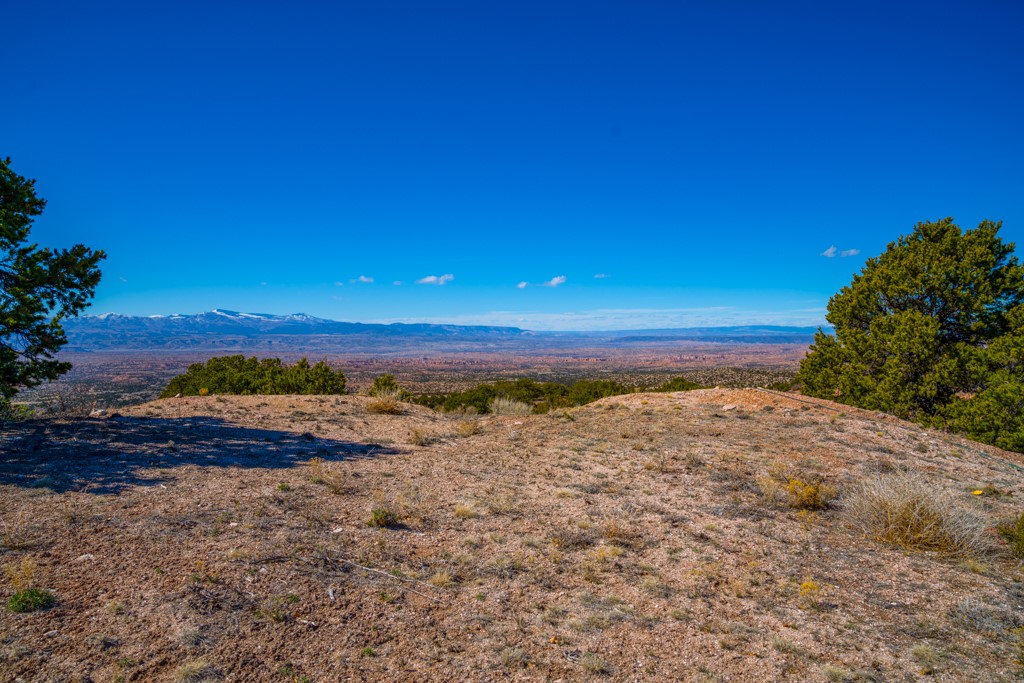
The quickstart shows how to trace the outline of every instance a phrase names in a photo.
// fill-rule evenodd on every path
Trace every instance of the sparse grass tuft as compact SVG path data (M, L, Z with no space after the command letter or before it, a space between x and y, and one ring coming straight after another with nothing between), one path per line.
M205 659L199 659L182 664L174 671L173 680L177 683L200 683L214 681L218 678L215 672Z
M398 526L400 520L398 513L391 509L382 505L376 505L372 510L368 525L372 527L383 528Z
M767 476L759 478L757 482L763 497L769 502L800 510L820 510L828 508L837 495L836 489L826 483L820 476L810 473L787 471L776 468Z
M929 483L918 475L908 474L891 474L865 480L844 499L844 510L849 520L868 537L881 542L911 550L935 551L950 556L968 557L978 555L987 549L984 533L987 525L984 519L964 506L946 490Z
M586 671L596 674L610 674L613 670L611 664L593 652L587 652L582 655L579 661L580 666Z
M516 416L531 415L533 412L533 407L529 404L502 396L498 396L493 399L489 405L490 412L496 415L509 415Z
M924 675L928 675L933 674L943 661L943 654L928 644L920 644L911 649L911 655L922 667L920 673Z
M430 436L422 430L417 428L411 428L409 434L409 444L422 447L428 445L431 441Z
M398 390L392 389L384 389L377 392L374 398L367 405L368 412L376 414L398 415L404 413L401 404L402 393Z
M440 571L432 575L427 581L427 582L436 587L441 588L448 588L454 585L454 580L448 572Z
M346 477L342 472L327 464L322 458L314 457L309 460L311 480L313 483L325 485L332 493L339 494L344 492L346 488ZM280 489L283 491L289 489Z
M1024 558L1024 512L1018 514L1015 518L999 525L998 529L1001 536L1005 539L1009 546L1009 550L1014 557L1020 558Z
M22 509L13 514L9 519L0 520L0 544L11 550L17 550L29 547L32 543L28 530L29 522L29 518L26 512Z
M509 646L502 649L499 653L500 660L505 667L512 669L525 667L529 662L529 657L523 649Z
M470 420L462 420L457 423L455 431L458 436L467 437L480 433L480 426L476 420Z

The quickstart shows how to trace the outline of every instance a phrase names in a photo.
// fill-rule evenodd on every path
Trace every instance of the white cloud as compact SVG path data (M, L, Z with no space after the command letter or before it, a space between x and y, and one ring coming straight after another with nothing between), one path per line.
M595 274L593 277L596 279L604 279L608 277L607 275L603 273L598 273L600 274Z
M335 283L334 281L334 285L338 287L343 287L344 285L344 283L340 281L336 281Z
M350 283L354 284L355 283L364 283L368 284L374 282L374 279L375 278L363 275L358 276L360 277L350 280Z
M832 245L820 254L820 255L827 258L834 258L838 251L836 245Z
M861 253L859 249L847 249L840 252L840 257L848 257L855 256Z
M129 282L128 281L126 278L122 277L120 277L120 282L125 283Z
M528 282L524 281L520 282L515 286L519 289L524 289L528 286Z
M444 274L440 276L430 275L422 278L416 281L419 284L444 285L454 279L454 274Z
M395 280L394 282L393 280L393 285L398 286L400 286L404 283L400 280Z
M552 279L541 284L544 286L549 287L557 287L567 281L567 276L562 275L551 278Z

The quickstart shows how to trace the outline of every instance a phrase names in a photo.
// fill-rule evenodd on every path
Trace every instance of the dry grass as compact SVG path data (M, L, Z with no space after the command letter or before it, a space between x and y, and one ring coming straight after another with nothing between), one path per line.
M479 424L476 420L462 420L457 423L455 427L455 431L458 436L467 437L478 434L482 431Z
M900 473L880 476L864 481L847 495L843 504L845 514L855 527L868 537L888 544L911 550L933 551L952 556L970 557L983 553L988 547L984 534L987 524L984 518L967 508L947 490L930 483L918 475Z
M373 414L399 415L404 412L402 407L401 396L401 391L394 389L384 389L377 392L375 397L367 403L367 411Z
M219 680L216 673L206 660L202 659L197 659L183 664L176 668L173 675L173 680L177 683L202 683Z
M20 509L7 518L0 521L0 544L10 550L17 550L29 547L32 543L29 531L29 515L24 509Z
M322 458L316 457L310 459L309 463L310 471L310 479L313 483L325 485L332 493L339 494L345 492L346 488L346 477L342 470L326 463ZM279 486L279 490L287 490L287 484L284 489Z
M515 416L521 416L530 415L534 412L531 405L502 396L498 396L491 401L489 405L490 412L496 415Z
M176 667L201 657L214 666L187 676L253 680L473 680L485 676L522 680L734 680L739 681L908 680L934 669L933 680L1006 681L1014 676L1022 567L1008 552L954 559L866 541L842 511L804 510L811 497L791 480L838 487L847 501L857 483L912 463L934 484L987 520L986 537L998 542L994 527L1019 515L1024 483L1004 462L1017 457L872 413L841 418L845 432L832 431L835 410L801 410L802 403L753 391L706 390L661 396L632 394L573 410L575 418L444 415L407 402L402 416L367 414L368 396L175 398L126 410L124 419L7 427L0 520L24 509L33 538L31 550L0 550L0 569L30 556L38 563L36 583L54 591L57 608L23 615L0 606L0 668L10 680L174 680ZM758 475L777 472L769 507L754 483ZM462 419L482 430L467 439L452 438ZM414 428L434 436L423 448L407 444ZM932 444L927 454L913 454L914 435ZM0 572L4 602L15 591ZM721 408L736 403L750 420ZM47 491L32 484L46 477Z
M824 481L822 477L813 473L785 470L773 468L769 475L758 479L757 483L763 497L771 503L805 511L814 511L828 508L837 495L836 489Z

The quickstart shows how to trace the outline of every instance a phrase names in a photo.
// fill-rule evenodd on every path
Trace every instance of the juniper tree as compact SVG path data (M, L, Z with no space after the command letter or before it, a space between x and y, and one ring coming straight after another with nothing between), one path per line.
M28 241L34 218L42 213L47 202L35 194L35 180L27 180L10 169L10 158L0 160L0 403L6 405L19 389L55 379L72 368L70 363L56 360L55 353L67 342L61 322L79 314L88 304L101 277L98 264L106 255L79 244L67 249L40 248Z
M868 260L861 272L829 301L827 319L835 329L834 336L819 330L797 376L806 394L891 413L928 424L952 426L990 442L1019 443L1006 438L1006 431L1024 433L1024 406L1017 390L1024 379L1021 354L1024 295L1024 271L1014 255L1014 244L999 239L1000 222L983 221L976 229L963 231L950 218L917 224L911 234L899 237L880 256ZM1003 428L980 428L972 422L983 418L982 403L1000 410Z

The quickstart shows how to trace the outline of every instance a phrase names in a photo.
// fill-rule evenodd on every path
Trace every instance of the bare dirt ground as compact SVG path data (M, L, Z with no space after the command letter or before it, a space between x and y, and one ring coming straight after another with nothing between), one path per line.
M293 681L380 680L1007 681L1021 677L1024 572L992 530L992 551L968 561L891 548L858 535L844 520L841 495L862 479L903 468L916 471L995 523L1022 509L1021 457L879 415L819 401L748 390L718 389L676 394L633 394L546 416L451 416L408 405L402 415L370 415L365 397L216 397L169 399L133 407L105 419L18 422L0 430L0 565L10 568L31 557L36 585L53 591L58 603L48 610L20 615L0 610L0 681ZM778 506L759 493L758 478L786 467L823 477L841 492L838 506L812 514ZM394 514L392 527L370 526L376 508L379 520ZM3 581L0 596L5 602L14 590Z

